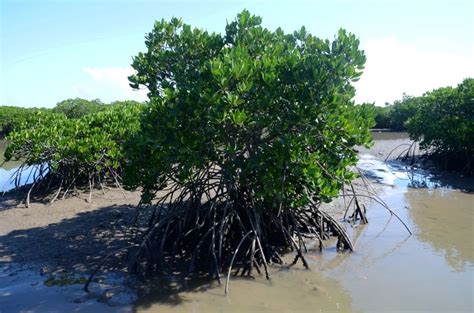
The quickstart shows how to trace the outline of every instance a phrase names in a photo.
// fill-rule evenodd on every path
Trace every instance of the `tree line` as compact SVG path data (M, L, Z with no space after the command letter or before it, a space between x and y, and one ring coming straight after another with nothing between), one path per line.
M69 119L77 119L90 114L97 113L115 105L134 104L138 104L138 102L132 100L116 101L109 103L105 103L98 99L90 100L79 98L72 99L67 99L57 103L52 109L42 108L31 107L33 108L10 106L0 106L0 138L4 138L16 128L19 129L22 124L34 124L38 112L43 112L44 114L55 113L62 115Z
M473 78L467 78L460 83L458 87L444 87L435 89L417 97L404 94L401 100L397 100L392 103L387 103L383 106L379 106L369 103L365 103L360 105L367 113L373 115L375 119L374 129L386 129L396 131L409 131L408 120L416 115L422 107L426 107L427 104L442 114L447 112L433 105L433 94L439 98L435 101L444 102L446 108L452 105L457 106L466 106L467 112L456 110L451 114L465 115L468 114L465 118L469 119L470 112L468 106L473 104L468 98L473 96L472 91L467 91L472 83ZM452 98L451 101L456 101L456 103L447 104L445 100L441 100L441 94L448 94L459 93L457 92L467 93L471 92L471 94L464 100L456 99ZM465 101L465 104L457 103L460 101Z
M370 104L360 104L360 110L375 117L375 128L402 131L407 131L412 139L420 143L420 147L425 150L425 155L434 160L441 161L443 167L447 169L455 169L469 173L473 172L472 161L474 157L474 78L467 78L455 87L444 87L435 89L417 97L408 96L404 95L402 100L396 101L392 104L381 107Z

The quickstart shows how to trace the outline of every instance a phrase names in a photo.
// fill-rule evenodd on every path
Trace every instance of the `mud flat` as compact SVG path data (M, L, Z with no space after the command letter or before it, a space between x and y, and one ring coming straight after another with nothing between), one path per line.
M0 202L0 312L132 312L132 304L137 298L136 292L126 286L125 265L123 254L112 255L104 268L99 274L99 280L92 284L91 293L87 294L82 289L89 274L106 256L122 247L126 246L130 229L129 225L134 216L134 206L139 202L139 194L113 190L104 194L99 192L93 195L92 203L87 202L87 195L65 199L52 204L32 202L29 208L25 208L13 194L7 194Z
M357 147L358 151L362 154L369 154L375 157L380 160L384 160L387 158L394 159L401 153L411 145L413 141L409 139L408 133L404 132L395 132L377 131L373 131L372 134L374 141L373 146L369 148L361 147Z
M405 165L398 163L385 163L370 155L362 155L359 165L367 173L371 173L371 181L383 199L396 214L401 217L414 234L410 236L406 229L397 219L376 203L368 204L369 225L352 225L344 223L355 245L355 253L337 253L333 243L327 243L327 248L321 253L315 249L306 254L310 264L310 271L301 268L275 269L271 283L260 277L253 281L234 279L230 284L230 295L224 296L223 288L212 284L204 284L187 292L173 293L162 288L160 292L155 291L139 299L137 306L138 312L356 312L473 312L474 258L473 254L474 194L467 190L460 190L434 178L429 173L418 170L414 172L405 170ZM344 202L340 199L331 204L332 209L339 207L339 213ZM461 180L460 184L470 188L469 180Z
M406 224L414 234L410 236L402 224L384 208L367 198L361 198L367 209L369 224L361 225L343 222L355 245L355 253L337 253L334 242L326 242L326 247L321 254L315 246L306 256L310 264L310 271L297 267L272 268L272 278L270 282L257 275L255 281L233 278L230 283L230 294L225 296L223 287L213 282L199 282L190 286L187 292L176 292L172 278L155 282L152 288L130 289L126 279L126 256L122 254L112 255L88 295L81 289L84 278L106 256L127 244L135 206L139 200L139 193L123 193L118 190L94 194L92 204L86 201L88 195L58 201L51 205L36 202L26 209L13 195L0 200L0 312L32 311L125 312L324 312L391 312L395 311L418 312L473 312L474 251L473 234L474 183L471 179L444 176L417 169L411 169L396 161L383 162L388 152L401 143L411 143L406 137L402 137L377 140L373 150L361 150L360 170L368 177L374 190ZM324 208L334 216L342 218L347 203L341 197ZM365 183L359 179L355 182L356 192L363 192Z
M203 284L186 292L174 293L164 288L149 293L138 300L136 307L138 312L363 312L473 312L474 250L473 234L474 216L474 180L452 175L441 175L408 166L395 160L382 162L396 146L412 144L405 133L382 133L371 150L360 149L361 157L359 168L369 179L375 191L407 225L414 234L410 235L401 223L377 203L364 201L367 206L368 225L353 225L343 222L355 245L355 253L338 253L333 244L329 243L323 253L313 249L306 256L310 264L310 271L299 268L275 269L271 283L258 276L255 281L234 279L230 284L230 294L224 296L223 288L214 284ZM326 207L333 215L342 217L344 201L340 198ZM356 189L362 190L364 184L358 179L355 184Z

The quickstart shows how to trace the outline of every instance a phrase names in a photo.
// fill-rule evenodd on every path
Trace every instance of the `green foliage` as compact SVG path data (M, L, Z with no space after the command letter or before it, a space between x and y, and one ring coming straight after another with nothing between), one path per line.
M141 105L141 103L132 100L116 101L109 104L103 103L98 99L89 101L84 99L77 98L60 101L53 109L39 108L27 108L8 106L0 106L0 138L4 138L15 129L20 127L23 124L34 124L35 122L37 112L43 112L44 114L53 113L63 114L66 118L75 119L80 118L84 116L102 111L112 106L119 105Z
M365 110L373 115L375 119L375 123L374 128L381 129L390 129L396 131L401 131L405 130L405 124L408 119L414 115L416 111L419 104L420 98L418 97L413 97L404 95L402 101L396 101L392 104L382 107L373 105L375 104L365 103L360 105Z
M373 127L380 129L389 129L392 127L391 122L390 107L386 106L386 107L373 106L374 108L373 112L375 117L375 126Z
M244 11L236 21L227 25L225 37L193 28L178 20L157 22L152 33L147 36L148 52L139 54L132 64L138 73L130 78L133 86L146 85L150 91L150 106L142 123L142 132L134 142L128 183L130 187L143 186L146 192L155 192L167 175L173 175L183 183L192 178L195 173L213 163L222 168L229 180L254 191L256 198L274 205L282 201L287 205L299 205L307 202L305 189L327 201L339 191L340 182L352 178L352 173L345 168L356 162L356 156L351 146L369 143L366 120L350 114L354 92L350 82L359 78L366 58L358 48L359 41L352 35L341 29L333 43L311 36L304 28L293 34L286 34L279 28L274 33L260 26L260 19Z
M372 122L356 110L351 100L355 93L351 82L358 80L366 59L355 36L341 29L333 41L319 39L306 31L304 27L290 35L281 29L271 31L262 27L260 18L244 10L235 20L227 25L223 36L192 27L175 18L168 22L163 20L156 22L153 30L146 38L147 51L135 57L132 65L137 73L130 77L132 87L146 86L149 90L150 103L141 122L141 130L129 144L128 153L130 160L124 181L129 188L143 187L143 202L152 202L159 192L179 185L185 199L207 199L211 210L217 210L213 218L234 212L248 221L250 212L255 210L262 219L253 224L255 234L261 235L263 225L271 225L271 216L291 214L311 202L328 201L337 194L344 182L349 182L355 175L347 168L358 160L353 145L370 144L369 126ZM209 180L215 182L214 188L208 185ZM240 234L239 225L233 234Z
M39 165L48 170L49 177L64 185L91 183L107 183L107 179L118 180L125 161L122 147L123 141L139 129L139 113L143 110L143 105L116 105L97 113L86 115L77 119L68 119L64 114L40 112L35 113L33 123L24 123L21 128L11 133L7 138L9 144L5 153L6 160L23 160L25 165Z
M356 106L355 107L364 117L368 121L367 125L368 124L370 128L386 128L381 126L385 125L386 121L384 119L385 114L384 113L384 108L376 106L372 103L364 103Z
M466 169L472 172L472 167L471 163L474 155L474 79L466 79L455 88L449 87L437 89L427 93L422 97L418 98L417 105L418 108L416 112L408 121L407 128L411 138L420 142L421 147L427 149L431 149L434 154L442 157L453 166L454 165L461 169Z
M144 103L133 100L121 100L119 101L115 101L110 103L109 105L112 106L143 106L144 104Z
M0 138L7 136L11 132L15 129L21 126L21 124L26 122L31 121L36 112L40 111L45 112L49 109L26 108L9 106L0 106Z
M421 97L413 97L404 95L402 101L395 101L392 105L388 107L388 114L390 118L390 129L400 131L405 130L406 126L405 124L408 120L411 117L415 114L420 104Z
M99 99L91 100L91 101L84 99L78 98L73 99L67 99L60 102L56 104L56 105L53 109L54 112L63 114L69 118L80 118L84 116L89 114L96 113L105 109L108 105L102 103Z

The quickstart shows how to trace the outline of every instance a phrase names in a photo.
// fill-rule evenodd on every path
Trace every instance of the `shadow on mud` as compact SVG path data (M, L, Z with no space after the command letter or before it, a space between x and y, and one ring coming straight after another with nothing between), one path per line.
M65 219L60 222L41 227L13 231L0 237L0 269L6 276L17 275L24 275L36 276L40 274L43 278L39 284L43 285L48 277L61 277L65 272L78 277L88 277L100 265L97 277L117 274L127 276L130 257L127 249L123 249L133 242L137 228L133 227L136 215L136 208L128 205L112 205L92 211L79 213L73 218ZM172 272L167 275L158 275L147 281L138 281L133 275L127 279L126 284L136 290L140 297L139 305L146 308L157 302L169 305L179 305L183 300L178 294L184 290L194 292L207 291L211 282L207 274L199 274L185 280L183 273ZM13 297L15 292L25 293L25 290L10 290L7 285L4 291ZM93 292L97 284L93 282L90 287ZM22 274L25 268L33 274ZM28 282L26 288L33 286ZM85 284L81 283L80 289Z
M46 226L14 231L0 237L0 266L18 263L26 263L41 264L53 271L63 269L85 271L98 264L107 255L127 245L132 231L130 224L135 212L130 206L117 206L113 205L89 212L79 213L76 217L62 220L61 222L50 224ZM110 257L106 269L122 270L126 266L123 252Z

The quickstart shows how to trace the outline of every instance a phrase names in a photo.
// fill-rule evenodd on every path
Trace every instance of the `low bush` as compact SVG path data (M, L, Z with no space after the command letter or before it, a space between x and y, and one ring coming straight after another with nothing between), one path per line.
M37 112L45 112L49 111L48 109L28 108L17 107L9 106L0 106L0 138L4 138L15 129L20 127L24 123L33 122L34 117Z
M420 142L421 148L428 150L429 155L434 159L443 162L445 169L456 169L473 174L474 168L472 164L474 156L474 79L465 79L465 80L455 88L452 87L440 88L427 93L418 99L416 113L407 121L407 128L411 138Z
M117 183L121 180L122 170L126 160L123 150L123 142L139 129L139 117L144 106L139 104L131 105L116 105L97 113L86 115L77 119L69 119L63 114L44 112L37 112L34 116L34 122L23 124L21 128L12 132L7 138L9 143L5 154L6 160L23 160L23 166L36 165L38 179L31 187L40 184L44 186L56 186L58 196L61 191L65 195L75 186L101 187L105 184Z

